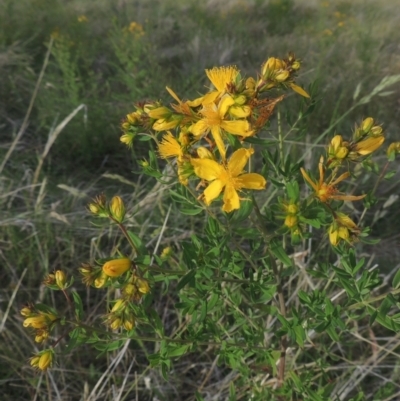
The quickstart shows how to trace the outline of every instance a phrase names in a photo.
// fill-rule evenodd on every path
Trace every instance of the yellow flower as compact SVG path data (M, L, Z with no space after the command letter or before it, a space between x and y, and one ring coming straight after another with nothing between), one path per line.
M328 148L328 159L327 163L331 168L336 167L341 164L344 159L346 158L349 153L349 147L348 149L349 143L344 141L341 135L335 135L332 139L330 144Z
M24 320L23 325L25 327L31 327L35 329L44 330L48 328L58 317L51 313L38 312L40 313L35 314L32 316L28 317Z
M57 270L55 273L55 281L57 285L60 289L64 289L66 285L66 277L65 273L61 270Z
M123 311L126 305L126 304L125 300L119 298L113 306L111 310L112 313L119 312L119 311Z
M157 119L167 118L171 116L173 114L172 113L167 107L163 106L161 106L157 107L149 108L147 111L145 107L145 110L150 118Z
M128 133L124 133L120 138L120 142L124 143L125 144L130 148L133 146L133 142L136 134L127 132Z
M37 368L43 371L47 370L48 367L50 367L53 361L54 355L54 351L50 349L42 351L38 354L33 356L30 360L30 365L35 368Z
M191 108L195 108L201 105L203 100L204 96L197 98L192 101L189 100L185 102L182 102L180 98L177 95L171 88L167 87L166 88L169 93L178 103L179 104L171 104L172 108L179 113L184 114L191 116L192 113Z
M229 86L234 84L239 71L235 66L231 66L227 67L215 67L209 70L205 70L207 76L212 83L216 90L214 90L205 95L203 99L203 104L214 102L218 97L223 95L225 92L229 92Z
M249 189L260 190L264 189L266 185L266 180L260 175L256 173L251 173L243 174L243 169L249 158L255 150L242 148L234 152L227 164L218 164L216 161L208 159L191 159L195 174L199 177L207 181L211 182L204 192L205 203L208 205L219 196L224 189L223 202L224 200L223 210L229 212L240 208L240 199L237 192L243 188Z
M223 130L231 134L246 137L252 136L255 132L251 128L249 121L243 119L233 120L227 120L225 117L228 111L229 107L236 103L230 95L225 95L219 101L218 106L213 103L204 105L202 110L200 112L204 117L191 127L191 131L196 137L205 135L211 132L217 147L223 160L225 161L226 151L222 136Z
M78 16L77 20L79 20L77 21L81 23L84 22L88 22L88 20L86 16L84 15L80 15L81 16Z
M135 283L139 292L143 294L146 294L150 292L150 287L147 281L147 280L137 277Z
M292 215L290 214L286 216L284 223L288 228L292 228L296 226L298 222L298 219L296 215Z
M345 200L352 201L359 200L365 197L366 195L355 196L351 195L347 195L339 192L335 185L347 178L351 174L347 172L341 175L335 180L333 176L328 184L324 182L325 170L323 164L324 159L321 157L319 165L319 174L320 176L318 181L314 182L309 176L303 168L301 168L301 172L304 178L311 186L315 192L315 196L323 203L327 202L331 200Z
M142 25L139 23L132 21L134 22L131 22L128 28L128 31L139 36L140 36L144 35L144 31Z
M400 142L394 142L390 144L387 150L387 155L389 160L392 161L395 159L396 154L399 154L400 152Z
M152 127L155 131L164 131L175 128L179 125L179 120L175 119L168 120L168 119L163 118L155 121Z
M352 149L360 155L363 156L367 155L373 152L379 148L383 143L385 139L383 135L379 135L381 136L372 136L365 139L355 144L352 148Z
M109 278L107 274L102 270L100 274L94 281L94 287L97 288L101 288L105 286ZM88 284L90 281L91 280L87 280Z
M119 259L114 259L107 262L103 265L102 269L105 274L110 277L118 277L125 273L131 266L131 260L127 258L123 258Z
M111 215L118 223L122 222L125 216L125 206L123 201L120 196L115 196L111 199L110 206L110 211Z
M40 329L36 331L35 340L35 342L40 343L46 340L49 336L49 331L44 329Z
M163 137L158 147L159 154L161 158L164 158L177 157L180 162L182 160L184 156L184 151L183 153L182 147L177 140L172 134L169 130Z
M346 215L337 211L335 218L335 221L331 224L328 230L329 238L330 241L333 246L337 246L340 241L343 240L347 242L352 242L351 233L355 239L355 237L360 231L356 224Z

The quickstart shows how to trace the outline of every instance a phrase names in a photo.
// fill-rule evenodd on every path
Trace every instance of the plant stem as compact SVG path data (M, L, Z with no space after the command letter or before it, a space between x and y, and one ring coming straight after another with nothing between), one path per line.
M269 253L271 264L272 269L275 276L276 281L277 285L277 290L279 305L280 312L283 317L286 318L286 309L285 300L282 287L280 273L273 257L272 253ZM279 364L277 383L277 388L281 387L284 381L286 360L287 339L286 335L283 335L280 340L280 346L281 352Z

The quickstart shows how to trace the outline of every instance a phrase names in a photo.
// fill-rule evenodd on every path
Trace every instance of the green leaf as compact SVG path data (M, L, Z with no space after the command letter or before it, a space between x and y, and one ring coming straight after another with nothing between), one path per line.
M211 296L210 301L208 303L208 310L211 311L217 303L219 299L219 294L217 292L213 292Z
M202 302L201 303L201 310L200 315L198 320L199 322L203 322L207 315L208 306L206 301Z
M369 325L372 326L378 314L378 310L375 310L371 315L369 321Z
M199 214L204 211L203 210L202 208L197 208L193 207L195 208L179 208L180 213L181 213L185 215L195 215Z
M68 350L72 350L76 345L82 343L82 341L85 336L81 336L81 332L85 331L80 327L77 327L67 334L69 335L70 339L66 345L66 346Z
M131 231L128 230L128 235L131 240L135 246L138 252L141 256L149 254L148 253L148 251L141 239L136 234Z
M302 290L299 290L298 294L299 298L307 304L311 304L311 300L308 294Z
M204 399L198 391L196 390L195 394L196 400L197 401L205 401Z
M270 244L270 249L274 256L278 259L286 266L292 266L292 261L286 253L282 246L281 245L278 241L279 240L272 240Z
M388 180L392 178L397 172L398 171L391 171L387 173L386 173L384 177L384 179Z
M331 325L326 328L327 335L328 334L334 342L339 342L340 339L338 334L336 333L335 328Z
M171 344L169 345L168 345L165 356L171 358L180 356L186 353L190 346L190 344L179 345Z
M267 147L271 146L276 145L277 141L275 140L267 139L263 139L255 137L246 137L243 142L253 144L258 145L262 147Z
M234 382L230 382L229 389L229 401L236 401L237 397L236 399L236 394L235 387L233 383Z
M177 285L177 291L180 291L184 286L188 284L192 287L196 286L195 285L195 280L196 270L194 269L190 271L187 274L181 278Z
M246 200L248 201L244 201L240 202L240 208L232 213L227 214L228 217L231 223L239 223L245 220L251 213L253 209L253 203L254 202Z
M304 341L306 338L306 334L304 328L300 325L298 325L293 328L295 335L296 341L299 346L302 347L304 346Z
M392 283L392 285L394 289L398 289L400 286L400 268L399 268L394 277Z
M83 306L82 301L79 295L76 291L72 291L72 295L74 302L74 309L77 320L82 320L83 316Z
M297 182L298 181L291 181L286 184L286 188L289 199L293 201L298 201L299 195L299 186Z

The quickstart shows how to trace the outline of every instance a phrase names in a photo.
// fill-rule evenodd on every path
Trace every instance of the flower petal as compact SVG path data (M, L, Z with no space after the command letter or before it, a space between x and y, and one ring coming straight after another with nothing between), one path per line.
M228 163L228 169L232 177L236 177L240 174L241 174L250 156L254 153L254 149L251 148L247 149L245 148L241 148L233 153Z
M197 137L203 135L208 132L209 128L209 126L206 122L205 120L200 120L195 123L195 124L191 126L190 131L193 135Z
M330 186L334 186L345 179L350 176L350 173L348 172L344 172L346 173L341 174L338 178L333 181L332 180L329 184Z
M225 92L227 84L233 83L236 77L239 72L236 67L232 66L227 67L215 67L212 69L206 71L207 76L215 87L218 92Z
M227 112L230 106L231 106L236 103L235 102L233 98L230 95L226 94L221 99L218 105L218 109L220 117L223 118Z
M366 194L358 196L349 195L343 194L342 195L338 194L339 195L331 195L330 197L331 199L348 201L352 201L359 200L363 199L366 195Z
M222 160L225 160L226 156L226 150L224 142L221 135L221 131L220 127L216 126L214 126L211 128L211 132L212 134L217 147L220 153Z
M226 131L234 135L239 135L244 137L248 137L253 135L254 134L254 130L249 129L251 128L250 123L246 120L234 120L228 121L222 120L220 126Z
M224 171L223 167L213 160L207 159L196 159L192 158L190 161L194 168L194 171L197 176L208 181L212 181L220 177Z
M267 183L264 177L259 174L255 173L247 173L249 174L244 174L237 178L236 180L237 188L243 188L256 190L260 190L265 189L266 183Z
M220 180L216 179L218 180L213 181L205 190L204 193L205 203L208 205L215 199L219 196L225 184Z
M230 212L236 209L240 209L240 203L239 196L235 188L231 185L227 185L225 189L224 194L223 201L224 199L224 204L222 209L226 212Z
M158 147L160 157L163 158L176 157L180 158L183 156L183 152L181 147L177 140L176 139L169 130L163 137Z
M313 182L307 173L302 167L301 169L300 169L304 179L309 183L316 192L319 190L317 185Z

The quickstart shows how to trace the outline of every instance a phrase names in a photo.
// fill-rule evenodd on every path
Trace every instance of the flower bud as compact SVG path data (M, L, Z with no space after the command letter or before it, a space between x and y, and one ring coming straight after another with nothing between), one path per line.
M122 320L120 318L116 318L115 321L114 319L110 325L110 328L113 330L115 330L119 328L122 324Z
M231 106L229 110L229 114L234 117L237 118L245 118L249 116L251 116L250 115L252 111L251 107L246 105L241 106L237 105L239 106Z
M395 159L396 154L399 154L400 152L400 142L395 142L390 144L387 150L387 155L389 160L392 161ZM22 315L22 310L21 313Z
M143 294L146 294L150 292L150 288L148 283L147 280L141 278L137 278L136 282L136 286L137 286L139 292Z
M135 294L137 290L135 286L133 284L129 283L123 289L124 295L130 297Z
M34 356L30 359L30 365L35 368L37 368L43 371L47 370L47 368L51 366L52 362L53 362L54 354L53 350L49 349L44 351L43 351L38 354Z
M150 118L157 119L157 120L160 119L169 117L171 115L171 111L166 107L165 106L161 106L148 111L147 112L147 113Z
M292 215L287 215L285 219L284 224L285 225L290 228L291 228L297 225L298 221L298 218L296 216Z
M296 214L298 211L298 206L295 204L288 204L286 207L286 209L287 213L292 214Z
M21 309L20 314L25 317L27 317L31 315L33 311L32 310L30 307L25 307Z
M50 366L51 366L53 359L53 353L52 351L48 351L42 354L38 363L38 366L40 370L44 371Z
M135 134L131 133L124 133L120 138L120 142L124 143L125 144L130 147L132 147L135 136Z
M120 258L122 259L117 259L111 260L107 262L103 265L103 271L107 276L112 277L118 277L125 273L131 266L131 260L127 258Z
M246 89L249 89L254 90L256 85L256 83L253 77L250 77L246 79L245 85Z
M98 205L94 203L89 203L88 206L89 209L92 214L97 215L99 213L100 209Z
M368 137L368 138L357 143L354 147L354 151L356 151L359 155L364 156L369 154L373 152L379 148L383 143L385 139L384 136L379 136L375 137L371 136L373 137Z
M64 272L60 270L57 270L55 273L55 280L57 285L60 289L64 289L66 284L66 276Z
M245 104L247 100L246 96L242 95L239 95L234 98L234 100L236 105L243 105Z
M29 317L24 320L23 325L25 327L31 327L35 329L44 329L47 327L48 323L48 322L45 315L38 315L30 317Z
M123 220L125 216L125 207L122 199L118 196L114 196L111 201L110 204L110 211L111 215L118 223L122 223Z
M288 71L283 71L279 73L274 77L274 80L277 82L282 82L286 81L289 76L290 75Z
M300 69L301 65L300 61L297 60L293 62L291 66L293 70L297 71L298 70Z
M262 67L262 74L263 76L273 71L280 69L284 67L282 60L272 57L270 57L264 64Z
M373 126L374 122L373 118L369 117L365 119L364 119L361 125L361 128L366 134L369 133L369 132Z
M108 280L108 275L105 274L104 271L101 271L101 274L94 280L94 284L95 288L101 288L105 286Z
M169 121L165 119L157 119L159 120L155 121L152 127L155 131L164 131L175 128L179 125L179 120L173 120L173 119Z
M214 156L210 150L202 146L201 146L197 149L197 153L200 159L204 159L215 160Z
M135 125L139 120L138 116L139 117L137 112L134 112L127 115L126 114L126 118L130 125Z
M125 305L125 301L122 299L118 299L114 305L111 310L111 313L114 313L123 309Z
M370 131L370 135L374 137L378 137L382 135L383 131L382 127L380 126L376 126L372 127Z
M37 330L35 338L35 342L40 343L46 340L49 336L49 332L48 330L40 329L41 330Z
M124 328L128 331L132 330L134 327L134 323L135 323L133 319L131 318L132 319L127 320L129 319L124 320L123 324Z
M172 248L171 247L167 247L163 249L160 256L161 258L161 259L165 260L169 258L171 256L172 252Z

